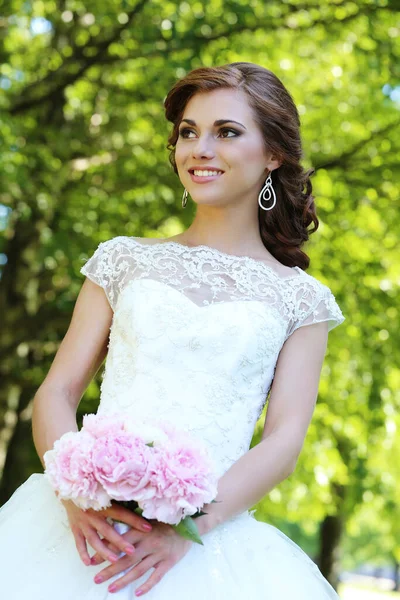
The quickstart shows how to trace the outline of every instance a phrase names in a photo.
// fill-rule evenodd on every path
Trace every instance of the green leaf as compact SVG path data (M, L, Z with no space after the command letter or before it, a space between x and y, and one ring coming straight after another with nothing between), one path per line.
M179 524L172 526L181 536L194 542L199 544L204 545L199 534L198 529L193 519L189 516L183 519Z

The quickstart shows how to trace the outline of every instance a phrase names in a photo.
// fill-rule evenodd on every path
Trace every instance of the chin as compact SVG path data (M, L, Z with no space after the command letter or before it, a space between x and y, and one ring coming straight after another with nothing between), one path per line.
M218 198L195 198L192 196L190 196L192 199L195 204L199 206L203 205L207 205L212 206L219 205L222 201L222 199ZM189 194L190 195L190 191Z

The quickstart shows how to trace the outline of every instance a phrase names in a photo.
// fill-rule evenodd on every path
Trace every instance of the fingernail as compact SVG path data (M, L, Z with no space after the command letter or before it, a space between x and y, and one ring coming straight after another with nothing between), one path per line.
M112 562L116 562L118 559L118 557L112 554L110 555L109 556L109 560Z
M117 588L116 584L112 584L108 589L108 591L113 592L114 592L118 589Z
M141 590L137 590L135 593L136 596L139 596L143 594L143 591Z
M90 563L90 564L94 565L97 564L97 558L93 556L92 558L91 556Z
M84 558L83 560L85 565L88 566L91 564L91 560L90 558L88 559L89 558Z
M131 555L135 552L135 548L132 546L127 546L125 549L125 551L126 553Z
M143 527L145 530L150 531L152 528L153 527L149 524L144 524Z
M102 576L100 575L96 575L94 579L95 583L101 583L103 580Z

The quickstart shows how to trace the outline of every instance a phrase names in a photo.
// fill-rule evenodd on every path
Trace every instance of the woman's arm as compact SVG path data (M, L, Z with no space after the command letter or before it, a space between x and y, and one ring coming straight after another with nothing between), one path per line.
M43 465L43 456L64 433L77 430L76 415L77 408L84 392L101 365L107 353L109 331L112 319L112 310L101 287L86 279L83 285L75 305L70 325L46 377L34 397L32 421L33 437L36 450Z
M47 375L34 398L32 424L35 447L44 467L43 456L64 433L77 430L76 413L81 397L102 363L107 353L109 333L113 312L102 288L86 278L75 305L70 325ZM78 552L85 565L91 565L87 543L105 559L115 563L119 556L110 551L104 541L108 541L121 552L133 555L135 548L106 521L108 517L125 522L133 528L145 533L149 524L139 515L121 506L115 505L101 511L81 510L70 501L63 501Z
M205 505L202 510L208 514L197 518L195 522L201 536L225 521L247 510L256 504L278 484L285 479L294 471L313 413L318 393L319 381L327 345L328 333L327 321L298 328L286 341L279 355L272 387L261 441L235 462L219 480L216 500L221 502Z

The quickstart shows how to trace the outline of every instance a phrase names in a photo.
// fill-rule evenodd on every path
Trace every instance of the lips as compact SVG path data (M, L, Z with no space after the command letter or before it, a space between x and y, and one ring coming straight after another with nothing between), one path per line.
M214 181L218 179L223 175L223 171L219 171L217 175L206 175L208 176L202 175L203 176L195 175L190 169L189 173L191 178L194 183L203 184L209 182Z
M196 170L205 171L216 171L221 174L225 172L224 171L215 167L195 167L188 169L189 173L194 174L195 169Z

